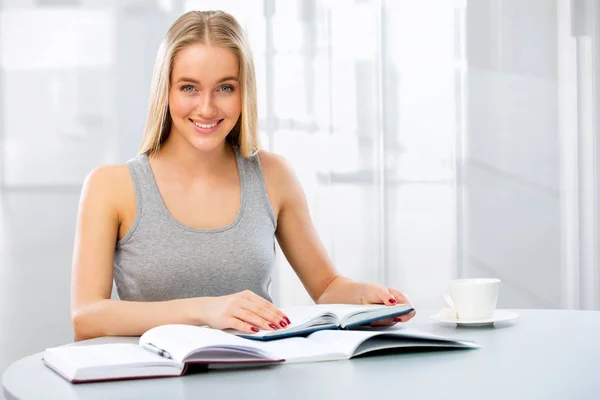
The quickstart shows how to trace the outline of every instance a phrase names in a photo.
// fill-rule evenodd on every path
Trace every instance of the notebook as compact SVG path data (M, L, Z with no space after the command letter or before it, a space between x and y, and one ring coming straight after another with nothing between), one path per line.
M256 333L248 333L231 330L227 331L242 337L258 340L269 340L301 335L321 330L334 329L350 329L366 325L374 321L403 315L412 312L413 308L404 304L399 304L394 306L378 305L322 304L279 308L290 319L291 324L285 328L274 330L261 330Z
M275 364L285 360L253 345L254 341L238 337L219 330L199 326L173 324L155 327L144 333L139 339L138 343L109 343L89 345L52 347L45 350L42 359L45 365L72 383L100 381L181 376L185 374L189 366L193 364L213 365L222 364L234 365Z
M152 328L141 336L138 343L113 343L47 348L43 356L43 363L71 383L182 376L186 374L192 364L201 364L208 369L236 366L259 365L275 366L290 363L318 362L348 359L382 349L409 348L479 348L476 343L465 341L459 341L414 330L404 329L323 330L312 333L305 337L297 336L267 341L244 338L224 331L203 327L173 324Z

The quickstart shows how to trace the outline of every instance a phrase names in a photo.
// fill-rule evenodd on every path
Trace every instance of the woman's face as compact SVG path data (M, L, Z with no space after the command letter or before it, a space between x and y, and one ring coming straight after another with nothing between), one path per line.
M203 152L209 152L224 145L226 137L237 122L241 113L241 97L238 79L239 67L237 57L229 50L224 48L201 44L193 44L182 49L176 56L173 62L170 80L169 103L170 114L173 122L170 135L171 139L184 140L196 149Z

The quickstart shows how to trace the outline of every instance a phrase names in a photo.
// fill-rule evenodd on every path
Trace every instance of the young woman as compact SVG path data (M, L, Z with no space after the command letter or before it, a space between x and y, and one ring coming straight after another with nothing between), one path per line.
M371 283L355 282L337 273L314 229L302 188L290 167L282 157L260 149L258 136L255 74L251 52L244 31L231 15L221 12L193 12L182 15L170 28L158 52L153 78L146 126L139 155L122 165L106 165L93 170L85 180L80 202L73 260L71 306L73 324L77 341L100 336L139 336L151 327L171 323L206 325L219 329L232 328L247 332L284 327L290 324L290 319L271 303L269 288L275 260L275 239L315 303L385 304L408 303L408 299L398 290ZM412 318L414 313L377 323L387 325ZM120 300L111 300L113 278Z

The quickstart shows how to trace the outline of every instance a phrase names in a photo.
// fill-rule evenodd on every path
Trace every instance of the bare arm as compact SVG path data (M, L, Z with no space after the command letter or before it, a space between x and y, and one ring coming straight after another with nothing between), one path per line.
M260 155L268 191L274 207L277 211L277 229L276 236L279 244L284 254L310 296L317 303L360 303L357 293L358 283L340 275L336 270L324 247L312 222L304 192L290 165L281 156L261 150Z
M390 305L400 302L409 303L407 298L397 290L373 283L358 282L343 276L337 272L322 243L313 225L305 195L298 180L290 167L282 158L270 153L263 153L261 161L265 166L265 178L270 182L271 196L275 199L278 210L278 220L277 239L287 259L313 300L317 303L371 304L376 303ZM413 317L414 313L402 318L403 322Z
M72 268L71 295L71 315L76 341L102 336L138 336L153 327L171 323L177 323L212 326L216 328L234 328L251 333L253 325L268 330L272 322L279 326L285 316L267 301L252 293L246 292L217 298L205 297L158 302L135 302L110 299L112 289L114 248L117 242L124 197L128 190L132 193L131 181L125 166L104 166L95 170L87 177L82 190L77 221Z

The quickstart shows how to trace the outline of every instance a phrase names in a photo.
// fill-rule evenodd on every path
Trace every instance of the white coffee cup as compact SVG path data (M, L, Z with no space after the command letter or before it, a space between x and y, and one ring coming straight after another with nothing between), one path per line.
M487 319L492 318L496 307L501 280L493 278L474 278L470 279L458 279L449 281L445 292L444 297L449 306L453 308L459 320L472 321Z

